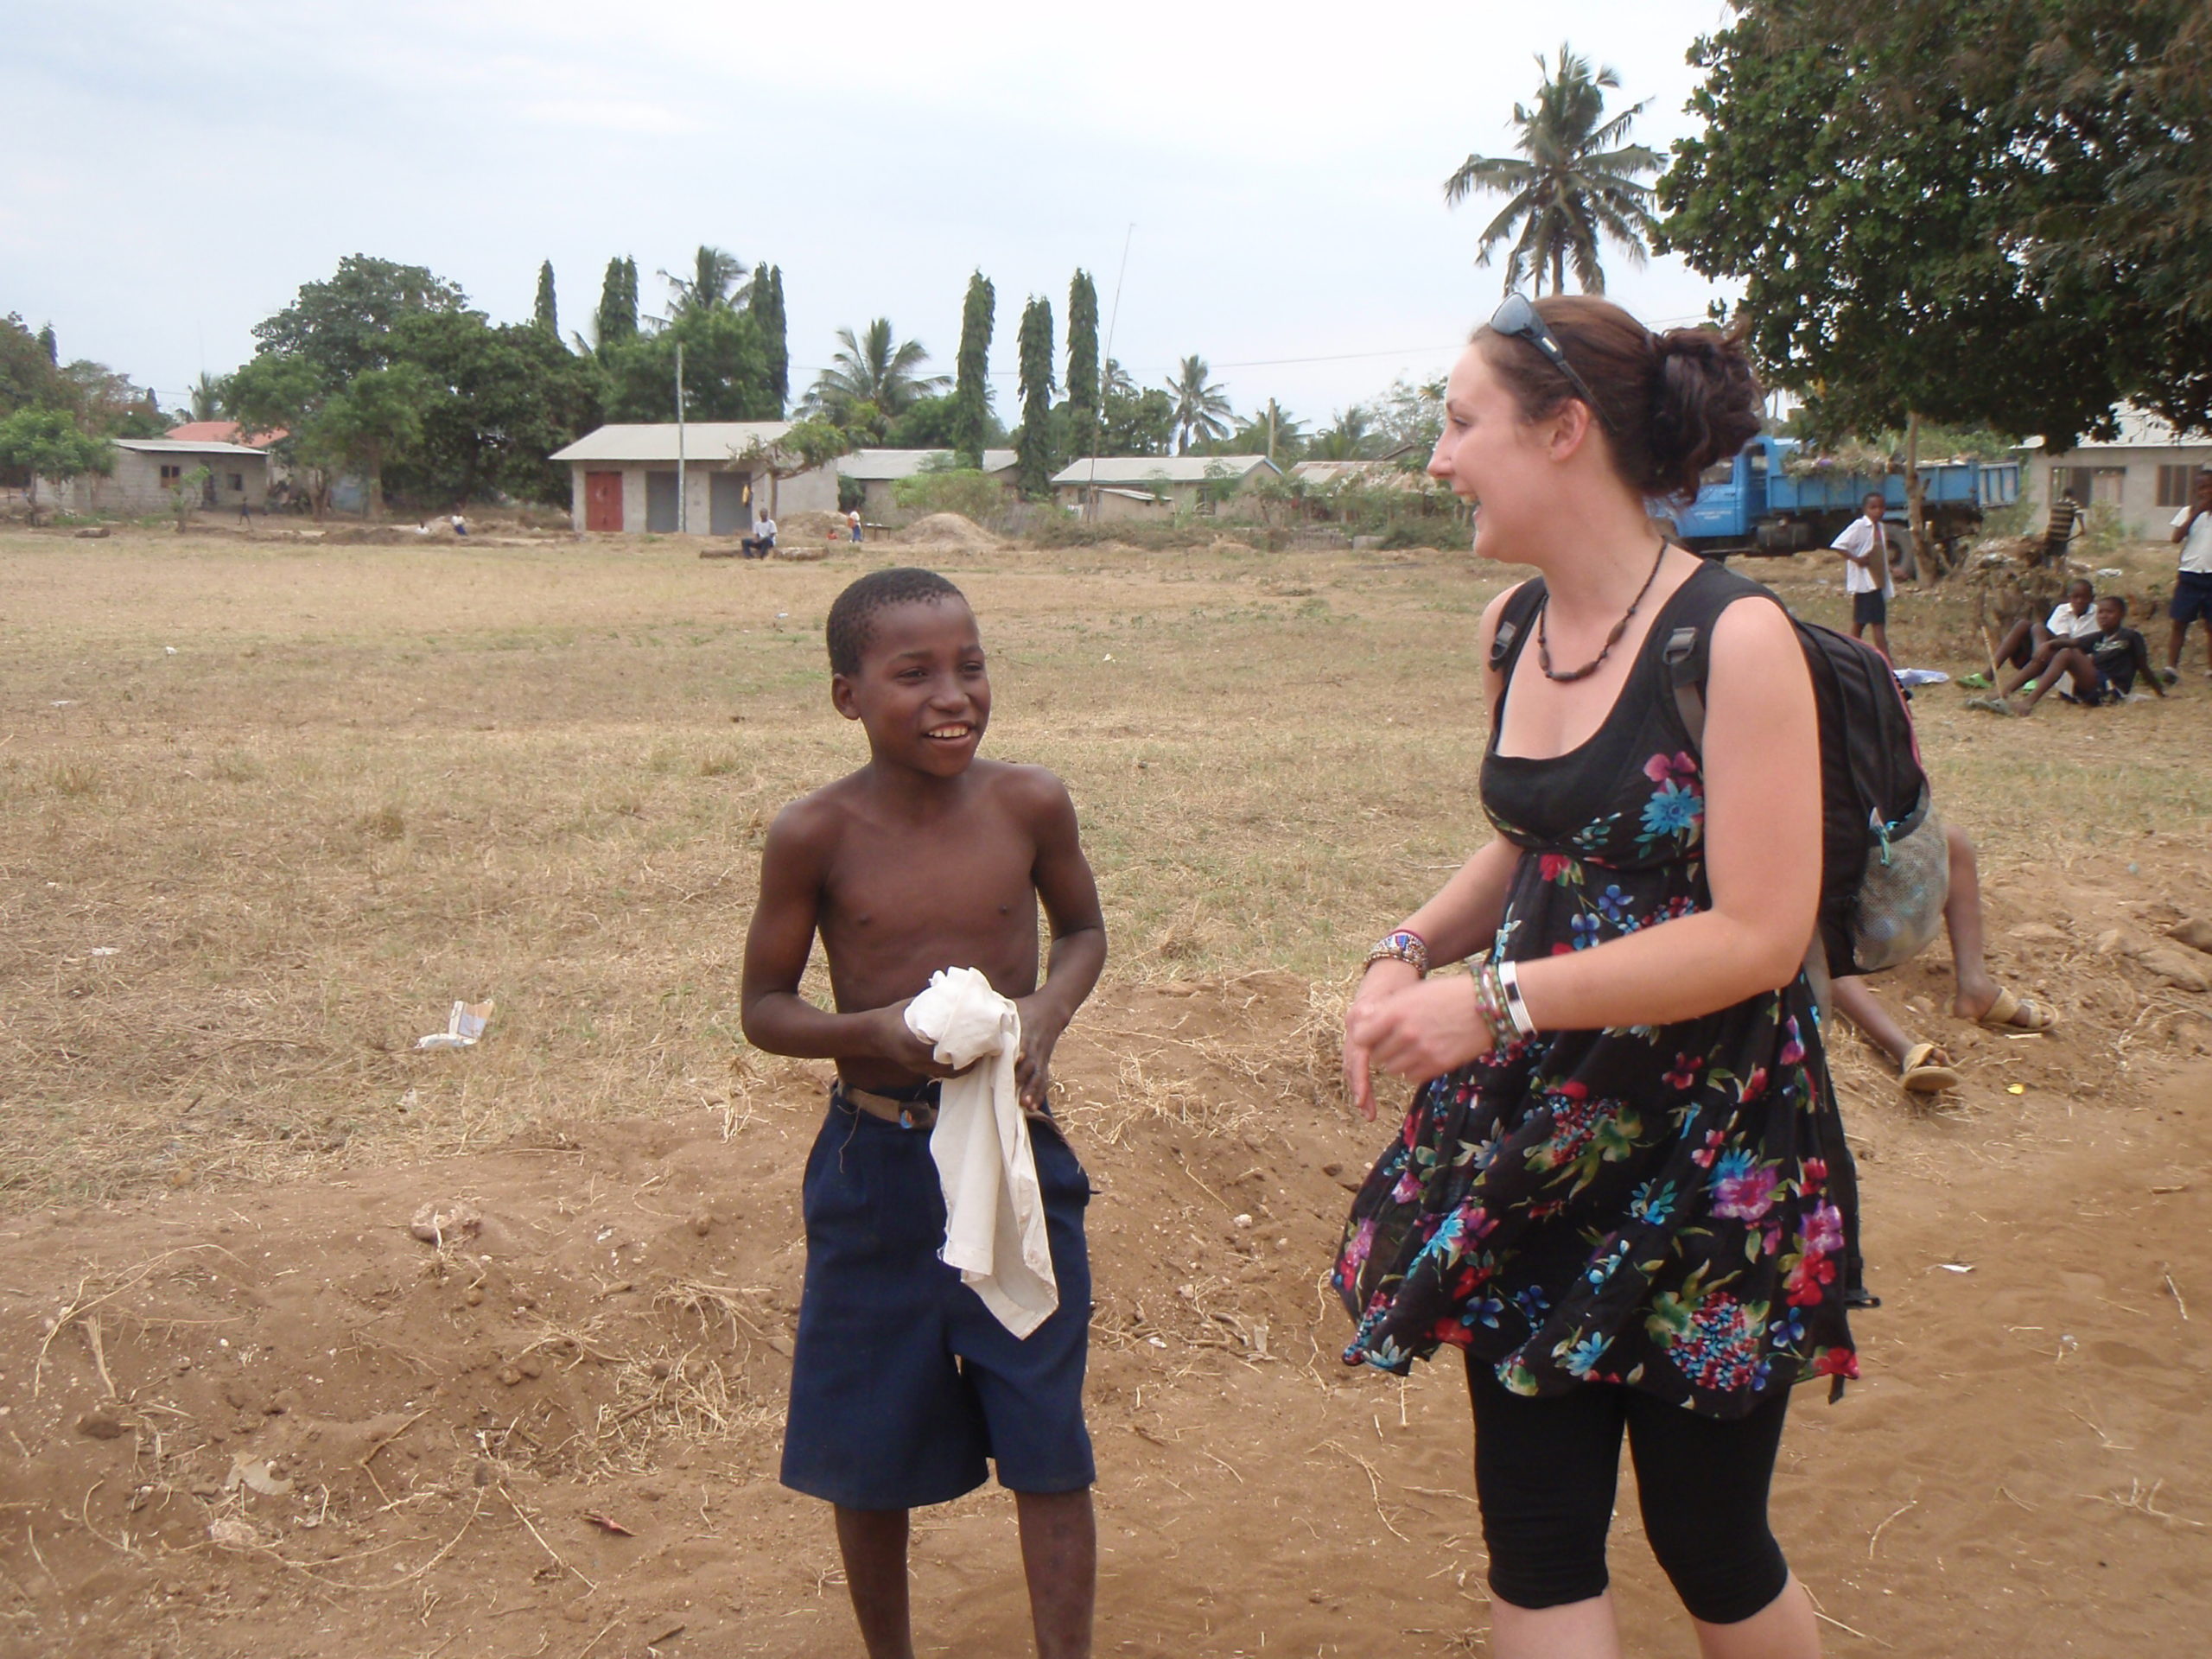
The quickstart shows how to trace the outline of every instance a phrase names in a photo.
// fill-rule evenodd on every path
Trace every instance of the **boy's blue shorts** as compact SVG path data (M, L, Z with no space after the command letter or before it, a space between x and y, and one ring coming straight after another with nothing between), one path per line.
M1031 1134L1059 1300L1056 1312L1025 1339L1017 1339L938 1257L946 1216L928 1135L853 1109L836 1093L807 1164L802 1199L808 1249L780 1480L788 1487L847 1508L886 1511L948 1502L981 1485L994 1459L1001 1484L1017 1492L1045 1494L1084 1490L1095 1481L1095 1464L1081 1406L1092 1295L1082 1216L1090 1192L1084 1169L1055 1126L1031 1119Z

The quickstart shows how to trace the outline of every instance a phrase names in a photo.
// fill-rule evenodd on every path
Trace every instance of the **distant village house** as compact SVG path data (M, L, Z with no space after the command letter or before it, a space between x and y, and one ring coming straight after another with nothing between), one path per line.
M1097 521L1109 521L1206 512L1236 512L1233 499L1262 477L1281 477L1281 470L1263 455L1099 457L1075 461L1051 479L1055 501L1073 512L1087 512Z
M579 530L599 533L676 533L681 525L691 533L726 537L747 532L760 506L776 518L800 512L836 512L838 478L834 465L817 467L777 479L760 458L791 429L789 422L687 423L681 429L683 489L689 512L679 512L679 428L674 423L603 425L549 457L571 468L573 522Z
M957 463L951 451L942 449L863 448L842 456L834 464L840 477L859 482L865 496L861 509L870 520L896 511L895 487L899 480L928 472L952 467ZM982 473L1000 484L1009 504L1017 497L1016 452L1011 449L987 449L982 453Z
M2175 512L2188 503L2195 476L2212 463L2212 433L2180 433L2158 417L2125 405L2117 413L2119 433L2113 440L2082 440L2067 450L2051 450L2038 438L2023 446L2022 493L2032 502L2033 522L2042 523L2052 501L2066 493L2090 512L2090 521L2116 524L2125 537L2164 540Z
M193 484L198 506L212 509L262 509L266 505L270 485L270 456L261 448L238 442L197 438L179 438L174 434L158 439L113 439L114 467L109 474L89 474L67 480L39 480L39 499L67 513L146 515L173 510L178 489L204 467L207 475Z

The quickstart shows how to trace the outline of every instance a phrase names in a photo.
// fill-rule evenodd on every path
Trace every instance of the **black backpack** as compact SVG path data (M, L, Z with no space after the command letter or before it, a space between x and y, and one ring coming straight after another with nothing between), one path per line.
M1905 697L1885 659L1861 641L1791 617L1811 675L1816 705L1821 760L1823 846L1817 931L1830 976L1856 976L1893 966L1918 953L1940 929L1948 888L1948 849L1920 761ZM1738 599L1771 591L1721 566L1707 563L1692 575L1669 602L1662 658L1671 676L1676 709L1693 750L1701 749L1711 629L1724 609ZM1539 576L1520 584L1506 598L1490 656L1492 670L1508 675L1546 594Z

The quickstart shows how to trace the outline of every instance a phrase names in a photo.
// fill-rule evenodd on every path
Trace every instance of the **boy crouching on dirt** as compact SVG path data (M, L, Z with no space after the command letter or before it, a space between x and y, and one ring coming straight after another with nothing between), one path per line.
M761 1050L836 1061L839 1077L804 1178L803 1205L808 1249L782 1469L785 1484L830 1502L855 1611L871 1659L912 1656L906 1560L909 1509L954 1499L983 1483L988 1458L1014 1494L1038 1650L1048 1659L1090 1654L1096 1574L1092 1450L1081 1411L1091 1297L1082 1214L1090 1191L1082 1166L1045 1111L1052 1050L1100 974L1107 948L1099 902L1067 790L1046 770L976 759L992 700L976 620L959 590L930 571L896 568L862 576L836 598L826 624L834 706L866 729L871 757L864 767L784 809L769 831L743 968L743 1032ZM980 969L971 995L1019 1014L1019 1052L989 1076L1019 1097L997 1116L1033 1154L1033 1177L1008 1150L1001 1193L1028 1193L1036 1266L1048 1257L1058 1306L1022 1317L938 1255L953 1249L933 1139L951 1035L937 1046L909 1027L908 1007L939 970ZM798 989L817 930L828 959L835 1014L804 1001ZM1039 899L1052 933L1046 982L1038 986ZM958 1187L953 1227L972 1199Z

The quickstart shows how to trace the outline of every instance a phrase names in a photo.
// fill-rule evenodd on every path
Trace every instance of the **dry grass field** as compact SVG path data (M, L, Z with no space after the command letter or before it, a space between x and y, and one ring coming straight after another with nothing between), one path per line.
M1439 883L1480 833L1476 619L1505 577L1459 553L1263 555L1229 543L1178 553L862 547L814 564L701 563L695 543L529 540L398 549L130 531L98 543L13 531L0 552L0 1653L804 1656L855 1652L824 1517L772 1483L798 1260L797 1182L826 1071L747 1053L735 1030L737 960L768 817L865 753L828 705L820 623L839 587L881 563L932 563L970 594L994 658L993 754L1052 766L1075 792L1113 933L1107 981L1063 1048L1064 1109L1095 1179L1103 1654L1480 1652L1481 1545L1466 1494L1464 1398L1448 1366L1398 1386L1338 1367L1342 1319L1317 1292L1345 1195L1382 1141L1335 1098L1332 1025L1363 942ZM2006 1655L2187 1650L2202 1637L2212 1450L2200 1417L2212 1331L2212 1000L2120 948L2212 909L2212 693L2196 652L2174 700L2000 721L1924 692L1918 723L1942 802L1980 842L1999 975L2062 1008L2058 1036L2013 1041L1949 1020L1941 950L1880 986L1963 1060L1969 1084L1937 1109L1907 1107L1862 1045L1840 1036L1835 1065L1866 1166L1870 1276L1888 1305L1860 1323L1868 1379L1835 1408L1801 1396L1777 1491L1778 1527L1845 1652ZM1009 1506L986 1492L930 1519L918 1543L918 1616L930 1652L1022 1651ZM1906 596L1891 632L1904 660L1961 673L1979 660L1970 594ZM1624 1497L1616 1573L1638 1656L1690 1652ZM1832 572L1803 557L1755 569L1816 620L1844 611ZM413 1052L457 997L498 1003L486 1040L461 1054ZM425 1199L476 1205L480 1236L418 1244L405 1223ZM2166 567L2155 548L2126 560L2139 594Z

